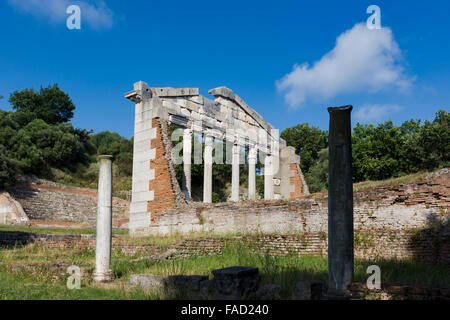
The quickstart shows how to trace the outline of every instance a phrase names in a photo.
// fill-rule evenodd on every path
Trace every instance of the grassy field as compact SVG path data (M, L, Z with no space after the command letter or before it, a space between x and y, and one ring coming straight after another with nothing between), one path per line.
M0 248L0 299L169 299L174 297L159 295L155 293L146 293L139 289L123 290L132 274L148 273L167 276L180 274L191 275L210 275L212 270L235 265L255 266L259 268L263 283L272 283L281 285L282 299L292 299L295 285L300 280L321 280L327 283L327 258L318 256L305 256L299 257L292 255L281 257L272 257L262 252L255 252L251 245L238 242L226 246L220 255L194 257L156 262L139 254L125 256L118 250L113 251L112 266L115 278L116 289L99 288L88 279L82 279L82 288L78 290L69 290L66 286L68 274L63 270L54 267L44 262L57 262L93 269L95 262L95 251L90 248L51 248L39 243L7 248ZM355 281L365 282L368 276L365 271L369 265L375 264L381 267L382 282L393 282L450 285L450 265L429 265L411 261L380 260L376 261L355 260ZM174 238L146 238L144 242L165 248ZM139 239L129 239L127 235L119 235L125 243L139 241ZM22 267L34 263L31 267Z

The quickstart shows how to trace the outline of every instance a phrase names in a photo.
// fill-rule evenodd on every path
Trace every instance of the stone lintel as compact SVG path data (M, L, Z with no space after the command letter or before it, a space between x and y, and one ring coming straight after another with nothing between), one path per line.
M199 94L199 89L197 88L180 88L165 87L161 88L150 88L150 89L152 93L152 97L179 97L194 96L198 96Z
M272 125L267 122L253 109L246 104L242 98L237 95L230 89L226 87L222 86L222 87L215 88L208 91L208 92L215 97L222 97L230 100L234 102L239 106L259 124L263 128L271 135L271 130L274 129Z

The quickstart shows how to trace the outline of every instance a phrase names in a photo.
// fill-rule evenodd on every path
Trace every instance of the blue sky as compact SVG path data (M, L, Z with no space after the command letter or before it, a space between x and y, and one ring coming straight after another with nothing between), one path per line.
M432 119L438 109L450 110L450 25L448 21L450 6L449 1L241 1L131 1L7 0L0 3L0 94L6 97L0 101L0 109L11 110L6 98L14 90L56 83L70 95L77 108L72 123L79 128L116 131L127 138L133 136L134 105L122 96L140 79L152 86L199 87L201 94L208 96L208 89L220 86L228 86L279 130L305 122L328 129L327 106L354 105L353 119L364 123L391 120L398 124L411 118ZM81 30L69 30L66 26L66 6L77 3L81 8ZM368 30L365 24L369 16L365 10L373 3L381 8L381 30Z

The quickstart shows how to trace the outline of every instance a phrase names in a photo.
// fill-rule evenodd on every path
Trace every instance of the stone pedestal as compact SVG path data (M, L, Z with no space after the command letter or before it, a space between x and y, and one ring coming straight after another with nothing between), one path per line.
M98 188L98 200L96 236L96 267L94 273L94 280L98 282L107 282L112 280L112 272L110 267L111 263L112 222L112 156L108 155L99 155L100 170Z

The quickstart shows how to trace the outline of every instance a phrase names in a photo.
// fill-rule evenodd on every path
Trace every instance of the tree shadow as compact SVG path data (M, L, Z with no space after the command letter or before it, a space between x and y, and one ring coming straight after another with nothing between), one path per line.
M435 264L438 263L450 263L450 215L441 207L439 212L437 213L430 214L427 219L427 226L423 228L410 231L410 235L407 243L409 252L412 252L413 259L418 261Z

